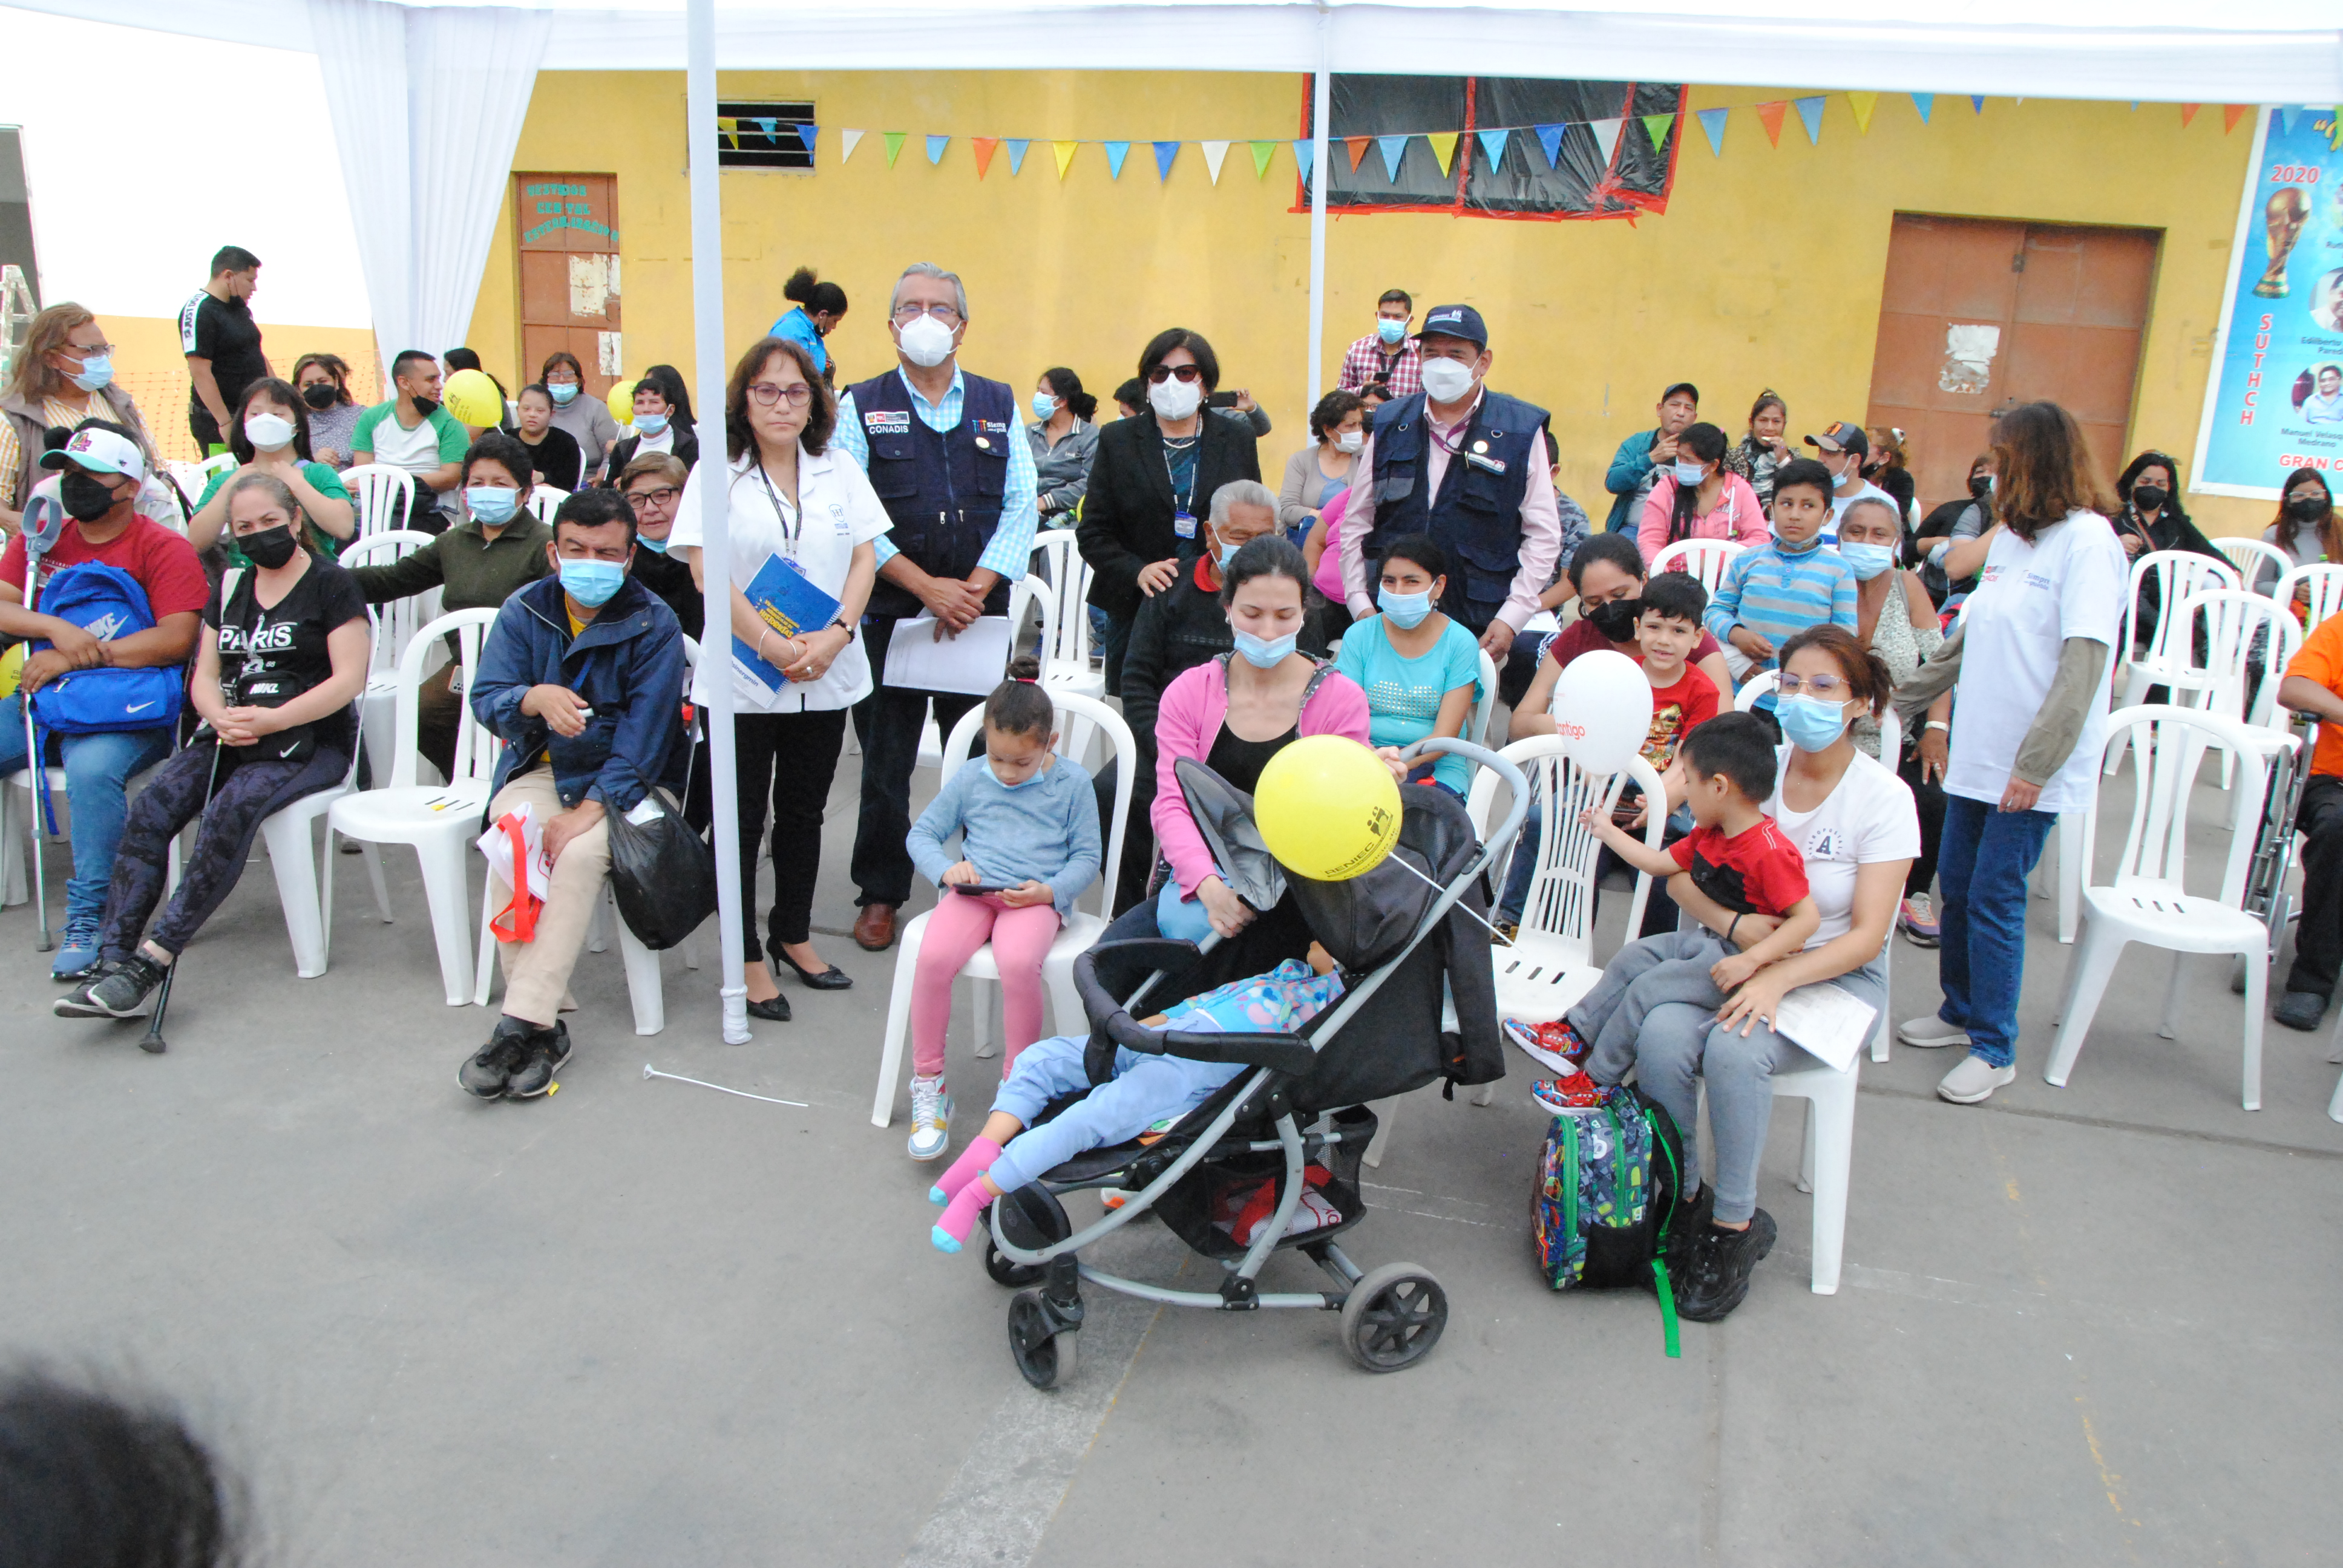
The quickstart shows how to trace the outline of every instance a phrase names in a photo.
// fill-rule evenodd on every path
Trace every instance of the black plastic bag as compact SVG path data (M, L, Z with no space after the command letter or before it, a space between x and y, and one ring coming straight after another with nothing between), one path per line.
M609 873L618 910L628 927L648 950L662 950L678 945L718 910L716 866L712 851L656 789L633 813L607 815L610 859Z

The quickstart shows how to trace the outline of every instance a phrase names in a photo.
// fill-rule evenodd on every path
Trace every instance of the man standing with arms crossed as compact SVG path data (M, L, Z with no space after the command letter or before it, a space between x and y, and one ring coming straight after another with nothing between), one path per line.
M860 908L852 937L866 950L884 950L897 937L899 910L911 891L910 783L927 705L932 698L939 731L945 734L981 698L891 688L883 674L897 623L926 613L954 635L985 615L1006 615L1010 585L1025 576L1037 525L1035 469L1010 386L963 372L956 360L967 328L968 301L960 277L931 264L915 262L901 274L890 301L890 328L898 347L899 367L849 388L840 398L834 442L866 470L894 526L878 543L878 577L862 627L877 686L854 712L863 751L860 816L850 864Z

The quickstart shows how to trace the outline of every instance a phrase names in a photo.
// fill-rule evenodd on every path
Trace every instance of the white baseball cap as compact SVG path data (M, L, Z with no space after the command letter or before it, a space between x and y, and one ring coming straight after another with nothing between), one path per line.
M51 469L64 468L68 460L85 470L123 475L143 483L147 472L142 453L135 442L113 431L92 427L76 431L63 448L44 452L39 466Z

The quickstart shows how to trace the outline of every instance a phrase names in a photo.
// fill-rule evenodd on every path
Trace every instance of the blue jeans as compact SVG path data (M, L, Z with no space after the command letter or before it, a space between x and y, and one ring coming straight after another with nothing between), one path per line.
M127 815L127 779L165 758L171 751L172 731L158 729L51 737L51 745L65 770L74 871L67 884L66 921L97 921L104 909L116 853ZM26 767L26 730L20 693L0 704L0 779Z
M1997 1068L2013 1064L2024 967L2027 880L2056 821L2056 813L2036 810L2005 813L1996 804L1948 794L1937 869L1940 930L1939 970L1944 1000L1938 1017L1969 1033L1972 1052Z

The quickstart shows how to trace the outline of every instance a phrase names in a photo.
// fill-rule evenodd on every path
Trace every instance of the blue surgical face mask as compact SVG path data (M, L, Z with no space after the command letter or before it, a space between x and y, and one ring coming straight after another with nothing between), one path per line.
M85 392L96 392L108 385L113 378L114 371L110 355L91 356L82 360L80 369L70 377L76 387Z
M639 435L645 437L655 437L666 431L669 426L669 416L664 413L649 413L639 412L633 417L632 426Z
M1893 563L1895 552L1888 547L1875 544L1841 542L1838 547L1841 555L1859 580L1870 580L1889 568Z
M616 594L625 578L625 568L618 563L585 558L564 558L559 562L559 577L564 591L576 602L588 608L598 608L606 603Z
M1032 396L1030 406L1034 417L1037 421L1045 422L1051 418L1057 410L1058 403L1054 397L1045 392L1036 391Z
M1379 317L1377 323L1377 333L1382 342L1388 346L1395 346L1403 338L1407 325L1406 321Z
M576 383L564 384L550 384L548 388L553 401L558 406L565 407L574 400L580 389Z
M1411 629L1421 624L1432 611L1432 597L1429 590L1413 593L1401 593L1384 585L1378 589L1378 605L1385 618L1403 629Z
M665 539L656 539L639 532L637 536L638 544L656 553L666 555L669 550L669 541Z
M1704 473L1704 465L1697 461L1676 459L1673 465L1673 476L1679 486L1688 487L1699 485L1703 480Z
M1265 670L1274 668L1296 650L1298 636L1291 633L1273 640L1263 639L1242 629L1234 629L1233 636L1235 649L1253 668Z
M497 527L509 522L518 511L520 494L517 489L488 487L468 487L465 492L467 505L472 518L485 526Z
M985 760L986 769L995 783L1004 789L1014 790L1028 787L1039 781L1043 775L1043 769L1038 769L1025 779L1016 783L1012 784L1002 779L992 759L989 757Z
M1837 741L1848 724L1844 704L1802 695L1780 698L1776 704L1776 717L1787 739L1800 750L1811 753L1822 752Z

